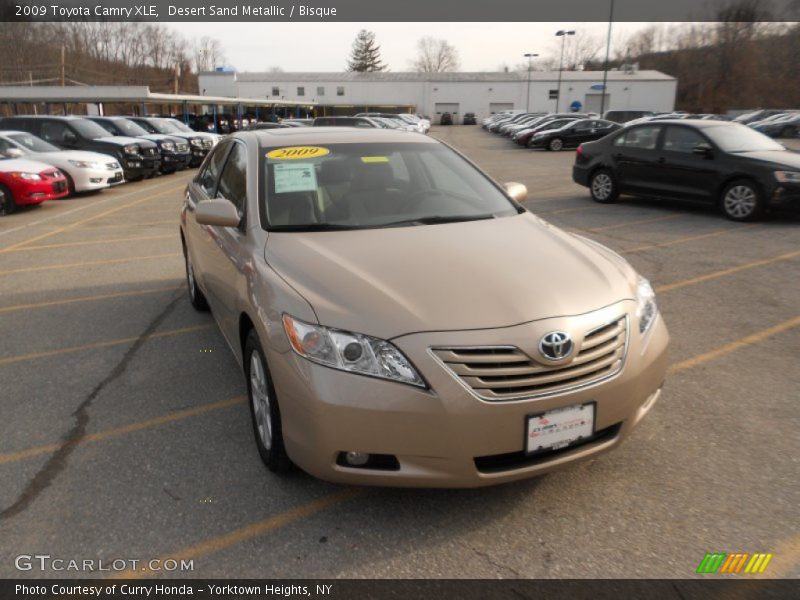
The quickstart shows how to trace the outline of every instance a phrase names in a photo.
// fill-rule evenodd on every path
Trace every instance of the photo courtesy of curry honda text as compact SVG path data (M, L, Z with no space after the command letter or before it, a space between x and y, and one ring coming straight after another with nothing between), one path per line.
M554 227L520 207L528 192L522 184L497 184L459 153L434 138L406 131L317 127L238 132L214 147L187 189L180 222L190 300L197 310L209 309L242 367L248 390L256 446L265 464L276 472L294 465L317 477L336 482L395 486L478 487L531 477L618 446L658 400L666 374L668 337L651 285L620 256L597 243Z

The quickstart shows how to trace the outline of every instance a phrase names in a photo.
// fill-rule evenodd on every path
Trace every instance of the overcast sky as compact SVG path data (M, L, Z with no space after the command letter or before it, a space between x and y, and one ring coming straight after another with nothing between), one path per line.
M240 71L263 71L277 66L286 71L344 71L352 43L359 29L365 28L375 32L381 48L381 56L392 71L410 71L409 62L416 56L416 43L419 38L427 35L445 39L458 49L462 71L495 71L502 63L512 67L525 60L522 55L529 51L544 56L558 50L558 38L553 34L559 29L575 29L578 35L593 35L604 48L599 57L603 57L607 23L291 23L169 23L171 27L192 39L207 35L219 39L224 47L228 64ZM649 23L615 23L612 32L612 44L623 36L649 25Z

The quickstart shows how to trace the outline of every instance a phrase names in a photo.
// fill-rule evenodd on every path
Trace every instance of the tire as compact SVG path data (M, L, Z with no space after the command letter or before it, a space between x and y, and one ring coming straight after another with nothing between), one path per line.
M559 151L563 149L564 145L563 141L559 138L553 138L548 145L548 149L552 151Z
M265 359L263 350L255 330L251 328L246 339L244 353L244 366L252 424L255 440L260 457L269 470L275 472L287 472L293 464L286 453L282 434L282 423L277 398Z
M616 202L619 196L618 186L612 172L607 169L598 169L590 176L589 186L592 199L597 203L607 204Z
M75 186L74 182L72 178L69 174L62 170L61 172L63 173L67 181L68 193L68 197L74 197L76 193Z
M741 179L732 182L725 187L720 196L720 206L725 216L731 220L740 222L757 220L763 216L764 210L764 203L763 196L759 188L752 180Z
M194 274L193 267L189 254L188 249L184 247L185 265L187 284L187 286L190 302L194 309L200 312L205 312L209 310L209 306L206 298L197 284Z
M17 210L17 205L14 200L13 196L8 188L0 184L0 216L13 214Z

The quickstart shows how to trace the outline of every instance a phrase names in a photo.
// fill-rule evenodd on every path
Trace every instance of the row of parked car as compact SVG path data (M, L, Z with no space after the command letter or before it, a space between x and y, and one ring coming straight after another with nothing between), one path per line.
M359 113L354 116L327 116L310 119L299 119L285 120L275 123L253 123L247 129L253 130L303 126L335 126L365 128L396 129L426 134L430 131L431 124L429 120L414 114L405 114L366 112L368 113Z
M519 146L531 148L542 148L553 151L559 151L565 148L576 147L582 143L599 139L620 128L621 125L610 120L602 119L591 113L500 113L483 120L482 127L491 132L508 137Z
M162 174L168 174L199 165L222 136L195 131L175 118L107 116L15 116L0 119L0 215L13 213L21 205L32 205L78 193L95 191L132 181L136 181Z

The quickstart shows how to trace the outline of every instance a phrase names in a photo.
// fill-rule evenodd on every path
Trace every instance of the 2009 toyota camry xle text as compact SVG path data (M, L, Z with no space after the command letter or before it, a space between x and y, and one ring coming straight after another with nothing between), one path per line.
M188 188L180 219L190 299L197 310L209 308L245 373L257 449L268 468L279 472L295 464L312 475L331 481L381 485L459 487L481 486L530 477L615 447L647 413L660 394L666 371L668 337L651 285L618 255L593 241L562 231L521 208L527 189L513 182L500 187L464 157L435 139L409 132L318 127L241 132L227 138L213 150Z

